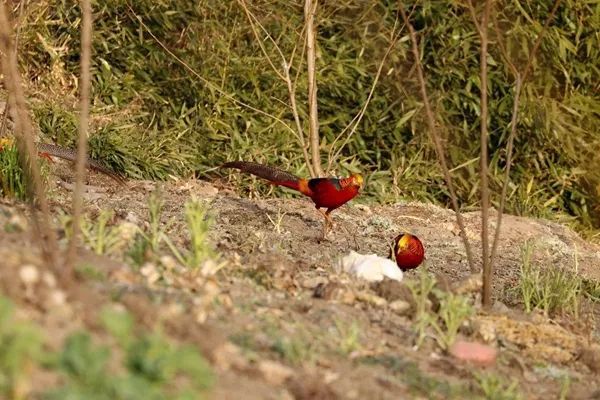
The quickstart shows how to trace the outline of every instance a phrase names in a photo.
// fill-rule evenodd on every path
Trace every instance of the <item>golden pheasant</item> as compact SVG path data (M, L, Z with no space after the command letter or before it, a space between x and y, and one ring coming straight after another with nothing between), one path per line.
M406 233L402 233L394 239L394 244L393 253L396 263L401 270L404 271L410 270L418 267L423 261L425 253L423 245L419 238L413 235Z
M238 161L224 163L221 168L235 168L267 180L272 184L287 187L297 191L311 198L317 209L325 218L324 225L323 238L333 225L330 215L331 212L343 205L355 197L359 192L363 184L363 179L361 175L356 174L346 178L322 178L304 179L277 168L253 162ZM326 211L320 209L325 207Z

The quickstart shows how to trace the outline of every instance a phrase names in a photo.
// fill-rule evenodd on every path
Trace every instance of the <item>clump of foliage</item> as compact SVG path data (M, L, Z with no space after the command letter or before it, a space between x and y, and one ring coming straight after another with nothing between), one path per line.
M417 280L407 282L407 286L411 293L416 306L414 317L413 329L417 336L416 345L420 346L426 337L429 335L435 339L438 344L442 349L447 350L455 341L462 325L470 316L474 314L474 310L468 298L464 296L444 291L436 287L436 280L425 268L421 268L420 276ZM436 298L439 303L439 309L433 310L431 298ZM429 333L433 330L433 334Z
M294 125L286 86L269 65L238 2L167 0L162 2L113 0L94 5L93 120L95 133L89 144L94 153L132 176L162 179L171 176L205 171L227 159L241 158L276 163L298 173L306 173L302 153L289 127ZM532 73L524 84L507 207L508 212L536 216L568 218L582 229L600 228L600 160L592 156L600 151L600 140L595 133L600 119L600 100L597 95L600 70L599 20L593 3L566 0L562 2L534 60ZM383 201L395 201L401 196L447 204L449 199L425 129L413 66L408 55L410 41L398 40L385 62L383 73L360 125L343 151L334 172L341 174L358 169L369 172L367 193ZM404 4L418 33L428 87L451 162L461 205L466 208L477 204L480 109L479 38L464 2L424 1ZM319 4L317 18L319 109L323 155L330 153L331 144L363 106L397 20L397 3L384 1L374 3L351 1ZM36 81L59 106L33 105L43 132L63 143L74 143L75 128L57 134L61 119L69 121L74 114L76 101L72 101L79 64L79 8L63 0L48 0L27 5L20 43L21 59L29 78ZM514 65L524 65L554 1L495 1L489 51L490 178L494 204L498 203L506 159L505 150L513 101L514 78L496 43L503 42ZM248 5L287 57L295 50L302 54L303 1L260 1ZM297 55L290 74L297 77L297 103L307 104L305 65ZM264 41L265 50L279 60L273 43ZM303 125L307 125L305 106L299 109ZM272 116L257 112L241 104L245 103Z
M55 352L44 347L44 334L35 324L14 320L12 302L0 296L0 397L10 399L29 398L33 390L38 390L31 380L31 371L43 368L63 376L59 386L50 389L44 388L45 392L36 398L53 399L71 399L80 398L100 400L107 399L127 400L144 399L201 399L212 385L215 377L209 365L196 348L186 345L179 345L156 331L140 334L136 332L132 317L127 313L105 309L101 315L102 324L114 343L112 347L96 344L93 336L87 331L75 332L66 339L62 350Z
M0 139L0 195L23 200L27 198L27 177L22 168L22 164L20 160L17 147L13 140L7 139ZM46 168L42 168L42 177L46 177ZM43 160L39 165L44 166Z
M589 289L584 289L584 281L577 275L575 271L571 271L558 267L543 268L532 261L533 245L530 241L523 246L523 257L518 289L520 292L524 307L527 313L537 309L543 311L545 315L548 315L561 312L568 312L578 316L582 293L590 291Z

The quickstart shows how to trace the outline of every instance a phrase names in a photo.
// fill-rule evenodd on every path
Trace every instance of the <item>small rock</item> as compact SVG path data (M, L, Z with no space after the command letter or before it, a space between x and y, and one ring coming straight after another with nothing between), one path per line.
M160 278L160 274L159 274L155 265L151 263L145 263L140 269L140 273L144 276L149 284L151 284L157 282Z
M318 285L322 285L326 284L329 280L325 277L319 276L315 277L313 277L305 279L301 282L302 287L306 289L315 289Z
M211 354L211 358L215 367L221 371L229 371L231 368L242 369L246 368L248 363L239 348L230 342L226 342L215 348Z
M47 271L45 271L42 275L42 280L46 285L47 287L51 288L55 288L57 284L57 281L54 275L51 273Z
M65 305L66 303L66 297L67 299L65 292L64 292L60 290L54 290L49 293L49 294L47 299L50 304L49 303L50 308L61 307Z
M5 227L5 231L8 233L13 232L23 232L27 230L28 226L27 221L22 215L16 214L12 214L8 220Z
M354 207L359 210L364 212L368 215L372 214L370 207L364 204L354 204Z
M163 267L168 271L171 271L175 269L177 265L177 264L176 260L171 256L169 255L165 255L160 257L160 262Z
M482 366L490 366L494 364L497 357L497 349L491 346L475 342L471 342L462 340L458 340L449 348L449 353L454 357L462 361L468 362Z
M30 286L36 284L40 278L40 274L36 266L28 264L22 266L19 271L19 275L21 280L26 286Z
M121 240L125 242L128 242L134 239L137 234L138 234L139 230L138 226L130 222L124 222L119 225L120 234L121 236Z
M389 303L389 308L396 313L400 315L404 315L405 314L411 309L411 304L403 300L396 300Z
M481 291L482 285L482 277L481 273L471 274L470 276L454 285L452 289L454 293L459 294L467 294Z
M365 291L361 291L357 293L356 294L356 299L379 307L383 307L389 303L383 298Z
M274 361L267 360L259 361L257 369L261 372L264 379L269 383L273 385L280 385L284 383L287 379L294 375L294 370L284 365Z

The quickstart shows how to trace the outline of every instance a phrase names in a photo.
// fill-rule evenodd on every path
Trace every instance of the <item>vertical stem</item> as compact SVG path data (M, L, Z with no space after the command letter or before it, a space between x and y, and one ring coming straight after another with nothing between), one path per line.
M77 246L80 233L80 222L82 211L82 201L83 187L86 169L88 138L90 83L90 72L92 37L92 13L90 0L81 0L82 21L81 32L81 52L80 75L80 105L79 128L79 135L76 165L76 180L75 189L73 195L73 233L69 245L67 261L67 266L72 272L75 263Z
M488 80L487 58L488 52L488 24L492 0L486 0L480 28L481 45L480 60L481 102L481 119L480 126L481 130L480 141L481 146L480 159L480 164L482 224L481 232L482 240L482 256L483 274L482 303L484 308L490 308L492 303L491 292L491 278L492 274L491 265L489 258L489 235L488 231L489 211L489 193L488 170L488 92L487 84Z
M317 94L316 69L316 59L315 38L314 17L316 10L318 0L305 0L304 10L306 29L307 59L308 85L309 119L309 126L310 146L312 162L314 173L318 176L323 176L323 172L321 164L320 153L320 145L318 119Z
M420 55L416 33L413 26L410 22L401 1L398 1L398 7L404 21L408 29L411 40L412 51L415 62L420 92L423 101L423 105L425 109L429 135L434 144L438 161L444 177L450 195L451 201L456 217L459 228L461 238L465 247L468 264L472 273L478 272L477 266L475 265L471 248L466 232L464 221L459 208L458 200L452 179L447 163L440 135L436 127L435 117L428 97L422 65L420 59Z
M49 265L55 274L59 275L61 271L58 270L57 240L55 231L51 227L48 203L45 194L45 189L37 163L36 151L33 138L33 129L31 120L28 114L25 97L18 69L17 55L11 37L11 26L6 8L5 2L0 2L0 51L3 55L2 60L2 69L5 87L8 93L9 109L15 123L15 130L20 159L23 170L27 176L27 185L29 201L36 233L44 259ZM41 218L38 219L38 214L35 201L41 210Z

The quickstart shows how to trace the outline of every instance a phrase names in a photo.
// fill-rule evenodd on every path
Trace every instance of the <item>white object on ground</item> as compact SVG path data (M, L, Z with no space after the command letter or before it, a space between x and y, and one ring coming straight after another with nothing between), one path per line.
M340 267L346 272L368 281L380 281L387 277L394 280L401 281L403 278L403 274L394 261L379 256L375 254L371 254L365 255L352 251L340 260Z

